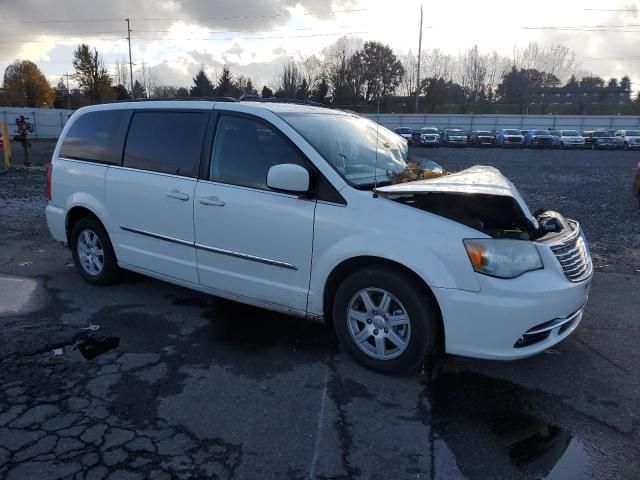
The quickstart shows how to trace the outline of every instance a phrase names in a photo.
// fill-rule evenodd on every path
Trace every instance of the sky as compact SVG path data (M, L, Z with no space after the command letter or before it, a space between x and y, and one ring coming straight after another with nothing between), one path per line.
M400 54L418 50L420 5L424 8L423 49L438 49L455 55L475 45L485 52L495 50L510 57L514 50L534 41L542 44L562 43L575 51L583 71L609 78L629 74L636 90L640 89L640 1L598 0L537 0L529 2L458 0L454 2L408 0L62 0L0 0L0 71L16 58L35 61L54 86L63 74L72 72L72 55L77 43L87 43L98 48L108 68L113 69L116 61L128 57L125 18L130 18L134 69L151 65L157 84L189 86L192 78L202 65L214 77L226 63L234 73L250 76L259 90L263 84L275 86L278 71L288 60L316 54L343 35L384 42Z

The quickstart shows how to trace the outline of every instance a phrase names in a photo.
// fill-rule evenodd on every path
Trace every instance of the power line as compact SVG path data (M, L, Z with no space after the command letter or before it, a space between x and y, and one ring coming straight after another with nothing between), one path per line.
M174 17L156 18L142 18L130 17L130 21L178 21L193 20L197 21L206 20L235 20L258 19L285 17L292 16L289 12L285 14L256 15L219 17L178 18ZM66 19L44 20L27 20L11 22L0 22L0 25L42 24L69 23L102 22L121 22L123 18L89 18L73 20ZM332 10L305 12L298 15L317 15L324 14L347 13L364 12L369 10L365 8L358 9Z
M275 39L298 38L308 38L332 36L366 34L369 32L367 31L343 32L328 33L305 35L291 35L269 36L263 36L243 37L235 36L219 38L211 38L207 37L193 38L186 37L174 38L146 37L133 37L134 40L156 41L161 42L176 42L177 40L206 41L222 41L239 39L244 40L258 40Z
M630 12L637 13L639 9L613 9L593 8L585 8L584 11L589 11L610 12Z

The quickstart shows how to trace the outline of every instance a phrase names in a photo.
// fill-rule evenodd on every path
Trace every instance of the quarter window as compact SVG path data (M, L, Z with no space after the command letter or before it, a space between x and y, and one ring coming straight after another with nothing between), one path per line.
M145 111L134 112L126 142L124 160L124 166L134 168L195 178L197 174L206 121L205 112Z
M104 110L87 113L78 118L71 126L64 139L60 152L60 157L98 162L100 163L119 164L121 160L123 131L128 112L124 110Z
M210 179L219 182L267 190L266 181L269 168L275 165L289 163L305 166L305 162L301 154L289 144L281 134L272 127L260 121L242 117L226 115L222 115L219 120L216 132L212 157Z

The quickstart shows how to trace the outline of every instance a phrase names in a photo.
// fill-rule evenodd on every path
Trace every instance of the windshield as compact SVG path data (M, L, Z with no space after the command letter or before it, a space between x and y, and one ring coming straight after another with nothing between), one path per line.
M435 128L422 128L421 130L423 134L437 134L438 132L439 131Z
M307 140L325 160L331 164L351 185L358 187L372 186L376 183L381 184L389 182L391 173L400 173L407 168L408 150L406 142L389 130L367 119L351 115L320 113L282 113L282 118Z
M627 132L626 130L626 135L629 136L640 136L640 130L628 130Z
M452 130L447 130L447 133L450 135L455 135L453 136L460 135L465 135L465 131L458 129L450 129Z
M521 135L521 132L518 130L505 130L505 134L510 135Z
M591 135L594 137L602 138L605 137L610 137L611 135L609 133L605 132L595 132Z
M408 134L412 133L412 130L408 128L396 128L395 131L396 133L401 134Z
M477 134L480 135L492 135L492 133L488 131L478 131Z
M562 136L566 136L570 137L577 136L581 136L577 131L571 130L564 130L566 131L562 131Z
M537 130L532 133L535 135L549 135L551 134L547 131L541 130Z

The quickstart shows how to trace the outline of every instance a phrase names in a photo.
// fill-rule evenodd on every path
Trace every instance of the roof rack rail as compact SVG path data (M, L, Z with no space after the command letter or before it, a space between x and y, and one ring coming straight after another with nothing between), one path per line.
M230 97L201 96L203 97L182 97L160 98L152 98L117 100L106 102L104 103L132 103L162 101L200 101L223 102L237 102L240 100Z
M283 98L271 97L267 98L253 97L249 97L245 98L241 98L240 101L252 101L264 103L286 103L293 104L306 105L332 109L333 107L329 105L314 101L310 100L297 99Z

